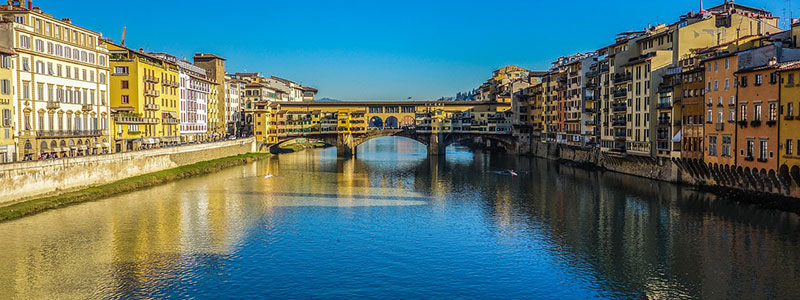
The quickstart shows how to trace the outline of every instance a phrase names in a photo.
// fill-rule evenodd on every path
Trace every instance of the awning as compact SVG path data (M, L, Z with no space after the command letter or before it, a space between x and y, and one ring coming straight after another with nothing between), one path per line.
M681 130L672 138L672 142L677 143L682 141L682 130Z
M156 138L154 142L153 141L154 144L157 143L161 142L161 140L157 138Z
M142 141L146 144L155 144L155 141L151 138L147 138L149 139L145 139Z
M106 148L110 148L110 144L108 143L103 143L103 147Z

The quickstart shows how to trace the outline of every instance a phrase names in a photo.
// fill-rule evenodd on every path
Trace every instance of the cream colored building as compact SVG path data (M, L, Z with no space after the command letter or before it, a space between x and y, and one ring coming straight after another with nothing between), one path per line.
M16 91L14 109L14 137L18 146L18 159L38 159L45 156L67 156L92 155L110 151L111 136L109 130L108 80L109 72L108 51L102 41L99 33L74 25L69 18L58 19L36 7L29 8L26 1L18 1L17 5L0 5L0 13L4 19L14 23L3 23L4 30L0 31L0 47L12 48L18 55L14 62L13 85Z

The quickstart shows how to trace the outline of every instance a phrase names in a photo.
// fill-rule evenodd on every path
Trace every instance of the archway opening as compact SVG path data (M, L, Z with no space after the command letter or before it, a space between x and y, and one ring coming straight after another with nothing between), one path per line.
M386 129L398 129L399 127L399 122L397 118L393 116L391 116L386 119L384 127Z
M369 126L370 129L376 129L380 130L383 129L384 125L384 124L383 120L380 117L374 116L370 119L368 127Z

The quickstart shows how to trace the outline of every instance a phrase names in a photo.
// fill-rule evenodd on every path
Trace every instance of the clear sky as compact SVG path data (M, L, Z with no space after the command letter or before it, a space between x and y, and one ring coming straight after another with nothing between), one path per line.
M590 51L612 43L616 33L628 30L639 30L650 24L675 22L680 14L699 10L699 1L676 0L624 1L618 0L590 1L582 0L541 2L532 0L480 1L463 0L453 1L338 1L334 0L280 1L235 0L231 1L175 0L143 1L99 0L34 0L34 4L59 18L70 17L75 24L95 30L119 42L123 26L128 26L126 43L129 47L170 53L180 57L190 57L196 52L213 53L227 58L227 72L255 72L282 77L320 89L318 98L325 97L347 100L434 99L474 88L490 77L491 71L509 63L532 69L546 69L551 61L561 55ZM789 0L736 0L741 4L768 9L781 18L792 10L800 17L800 11L788 8ZM718 5L722 0L705 0L706 7Z

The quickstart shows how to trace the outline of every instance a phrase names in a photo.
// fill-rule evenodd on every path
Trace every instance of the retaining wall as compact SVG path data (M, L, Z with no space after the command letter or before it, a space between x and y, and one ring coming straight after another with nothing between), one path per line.
M252 152L255 152L255 138L236 140L141 151L94 156L17 163L0 165L0 206L9 204L22 200L109 183L131 177L210 160Z

